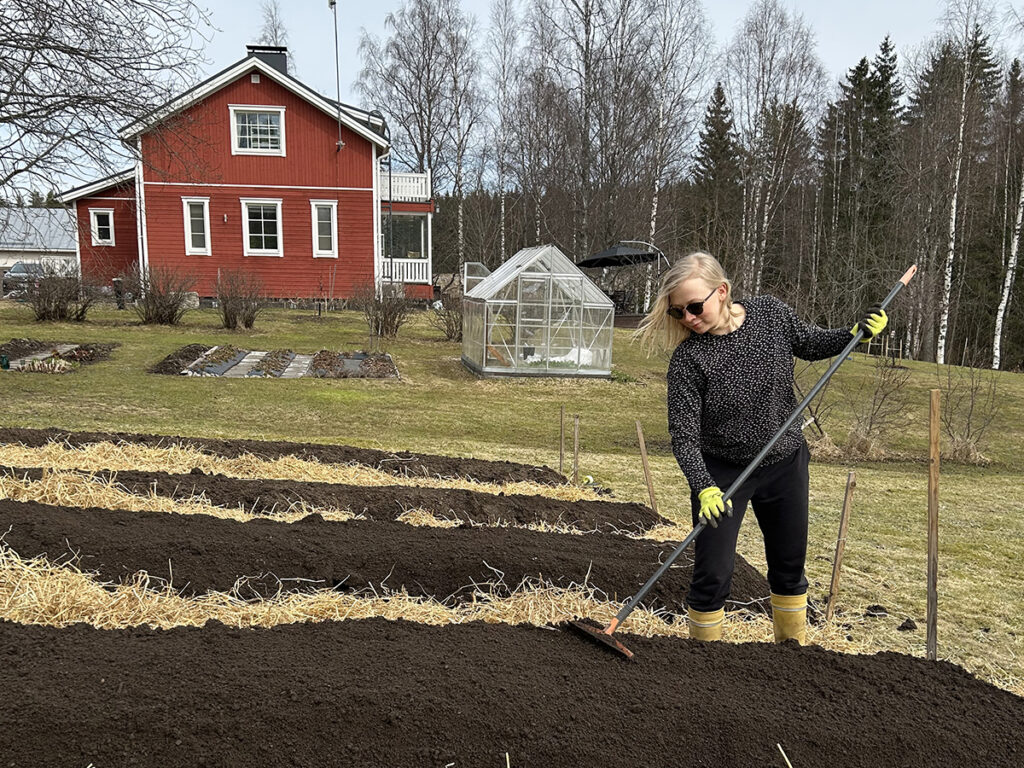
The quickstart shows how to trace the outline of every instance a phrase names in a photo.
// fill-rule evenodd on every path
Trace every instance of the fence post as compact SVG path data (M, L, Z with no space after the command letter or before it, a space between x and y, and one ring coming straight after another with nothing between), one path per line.
M573 469L572 481L574 485L578 485L579 459L579 446L580 424L580 417L578 414L574 416L574 446Z
M849 471L841 513L840 526L837 540L826 613L826 622L832 618L839 587L841 565L844 553L853 495L856 485L855 471Z
M656 515L658 512L654 491L652 479L649 467L648 456L642 428L640 421L636 420L636 426L637 434L642 460L642 464L649 495L650 507Z
M937 584L938 562L938 500L940 457L940 440L939 435L940 413L940 390L934 388L930 393L928 499L928 535L927 546L928 550L927 625L926 654L928 659L933 660L937 659Z
M565 407L564 404L560 406L560 422L559 445L559 474L564 476L564 463L565 441Z

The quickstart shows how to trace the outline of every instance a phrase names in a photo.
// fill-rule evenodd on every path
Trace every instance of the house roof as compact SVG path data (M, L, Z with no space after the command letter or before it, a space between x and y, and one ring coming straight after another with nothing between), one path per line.
M553 281L566 277L574 283L581 280L582 294L581 299L584 304L610 307L614 306L612 300L602 291L566 256L554 245L542 245L521 250L505 262L466 293L464 298L471 299L487 300L495 297L502 288L522 274L540 277L550 276Z
M134 179L134 170L130 169L118 172L69 190L57 195L57 199L64 204L89 196Z
M251 54L155 109L147 115L121 128L117 134L125 143L169 117L195 104L239 77L254 70L267 77L332 117L338 119L352 131L380 147L387 148L390 144L384 137L384 119L366 111L324 97L296 79L278 70L255 55Z
M75 253L75 223L72 210L64 208L0 208L0 251L65 252Z

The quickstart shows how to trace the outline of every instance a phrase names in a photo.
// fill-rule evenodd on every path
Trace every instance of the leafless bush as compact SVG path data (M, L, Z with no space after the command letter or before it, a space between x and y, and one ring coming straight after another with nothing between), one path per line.
M218 307L224 329L236 329L240 322L245 329L252 329L258 315L263 309L265 292L263 282L256 274L242 270L223 270L218 273L217 290Z
M431 325L442 332L447 341L461 341L463 336L463 296L461 292L441 292L441 298L432 305L429 320Z
M997 405L997 387L996 372L971 365L966 366L936 365L936 375L943 397L941 412L942 427L950 443L949 457L955 461L972 464L988 464L988 459L979 451L983 438L995 416Z
M413 302L405 296L402 286L385 283L381 285L380 291L376 291L372 283L365 283L356 287L349 306L362 312L367 322L371 337L392 339L396 337L401 326L406 322L413 307Z
M191 291L195 281L193 277L173 268L149 267L143 270L136 266L124 280L124 290L135 297L134 310L144 324L177 325L188 308L188 295Z
M86 319L87 313L100 295L97 288L82 281L75 267L55 264L43 264L43 273L37 281L28 284L25 289L25 298L32 310L37 321L82 322Z
M848 439L847 447L850 452L869 458L882 458L885 454L883 440L888 434L909 424L911 413L906 387L910 374L910 370L887 357L879 357L875 359L873 376L848 394L852 401L853 419Z

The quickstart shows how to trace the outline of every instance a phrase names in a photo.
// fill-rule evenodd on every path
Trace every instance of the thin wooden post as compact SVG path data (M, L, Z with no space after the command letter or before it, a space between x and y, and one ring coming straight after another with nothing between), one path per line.
M650 507L655 514L658 513L653 484L650 471L646 446L642 428L640 421L636 419L636 427L645 478L648 490L650 503Z
M574 446L573 469L572 481L574 485L578 485L579 459L579 446L580 424L580 417L578 414L574 416Z
M928 501L928 545L927 630L926 651L928 659L933 660L937 659L937 585L938 563L938 501L940 458L940 389L932 389L930 393Z
M564 464L565 442L565 407L564 404L560 406L560 424L559 447L559 474L564 476Z
M853 495L856 485L855 471L849 471L841 514L839 531L837 540L829 594L826 612L826 622L832 618L839 588L841 565L845 549L850 512L851 512Z

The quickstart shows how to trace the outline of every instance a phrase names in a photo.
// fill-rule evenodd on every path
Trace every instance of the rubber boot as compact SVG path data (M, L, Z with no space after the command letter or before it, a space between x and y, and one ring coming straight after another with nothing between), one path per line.
M688 620L689 636L694 639L705 641L718 641L722 639L722 631L724 619L724 607L714 611L702 612L688 606Z
M775 643L781 643L794 638L801 645L806 645L806 617L807 599L806 594L787 596L771 593L770 599L772 608Z

